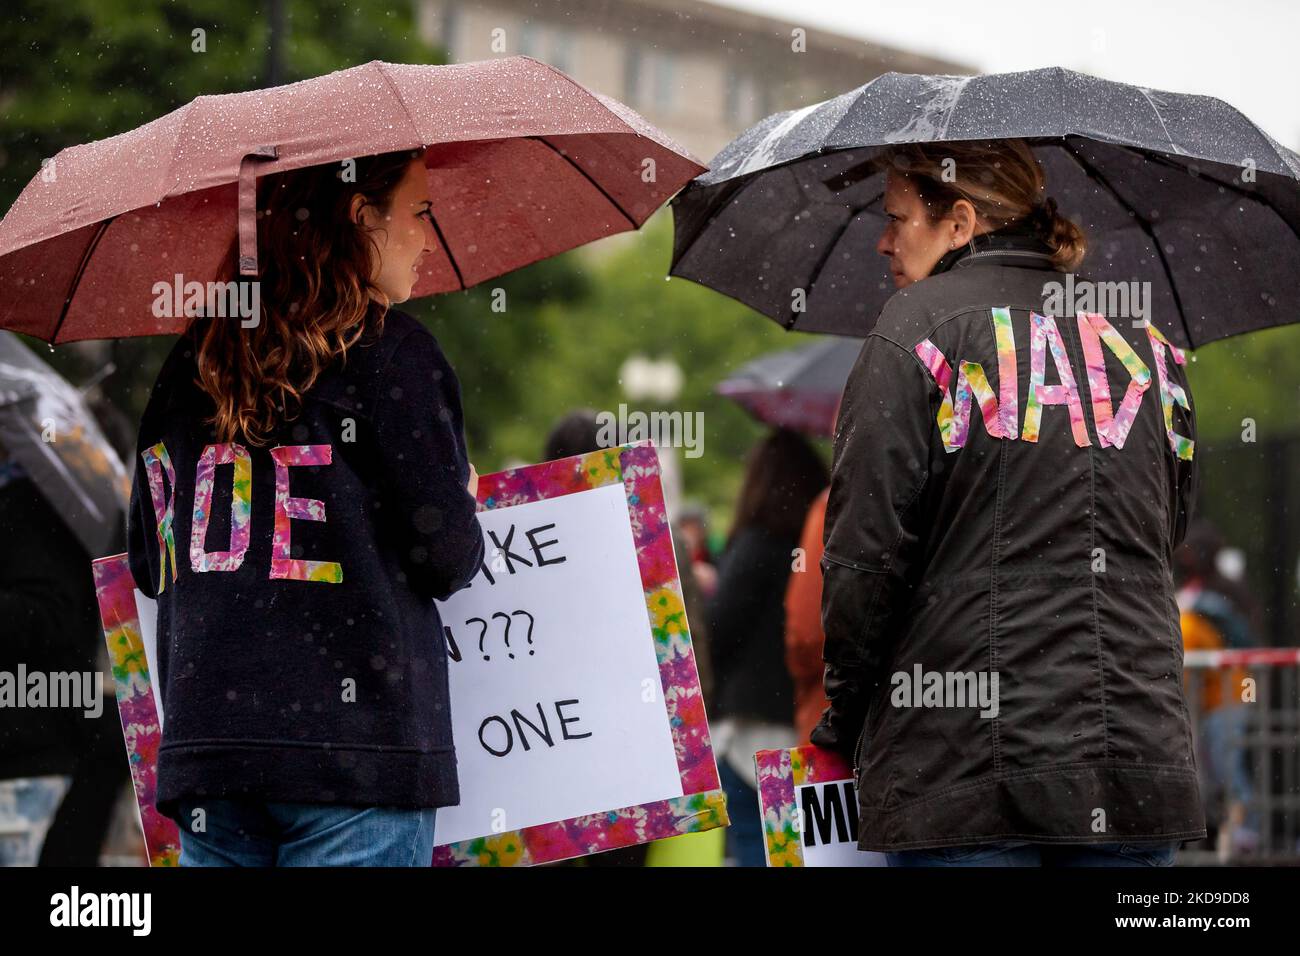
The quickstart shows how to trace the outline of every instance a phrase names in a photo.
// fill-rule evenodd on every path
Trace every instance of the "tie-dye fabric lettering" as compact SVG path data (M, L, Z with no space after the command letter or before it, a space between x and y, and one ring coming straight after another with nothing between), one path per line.
M927 339L915 345L914 351L930 372L943 396L936 420L945 449L949 453L956 451L961 445L953 442L953 402L948 388L951 378L951 368L937 347Z
M1186 361L1184 351L1173 345L1151 324L1147 322L1146 329L1152 346L1159 385L1160 397L1167 436L1171 447L1179 459L1192 460L1194 453L1194 441L1174 432L1172 412L1175 402L1190 412L1189 400L1183 388L1169 378L1165 357L1166 349L1178 365L1184 365Z
M342 567L338 562L295 559L291 558L290 519L326 521L324 502L316 499L293 497L289 495L289 467L309 465L329 465L332 461L332 447L327 444L318 445L282 446L271 449L270 453L275 463L276 481L275 520L272 547L271 578L317 581L329 583L342 583Z
M236 442L208 445L201 456L196 472L194 506L191 527L190 557L192 570L199 572L215 571L233 571L241 566L250 541L252 462L247 450ZM211 510L215 470L218 465L233 464L231 507L230 547L228 551L207 552L205 545Z
M1018 386L1016 349L1010 311L1008 307L994 307L992 314L998 358L999 393L998 417L1001 428L1000 437L1014 439L1018 436Z
M166 567L170 556L172 581L177 578L175 547L173 532L174 500L176 481L175 471L165 445L161 442L141 452L148 479L151 500L156 520L157 537L159 549L159 579L156 593L161 594L166 588ZM168 495L163 488L163 473L165 469Z
M1027 398L1024 428L1021 439L1035 443L1038 439L1043 405L1064 405L1068 407L1072 432L1076 446L1083 447L1090 445L1080 394L1054 318L1031 312L1031 333L1030 344L1031 372ZM1044 384L1046 355L1049 348L1061 384L1048 386Z
M1073 439L1079 448L1091 445L1081 394L1055 318L1030 311L1030 374L1023 430L1017 431L1017 358L1010 308L1000 306L991 310L998 360L998 391L996 396L981 365L967 360L958 361L955 387L952 367L935 343L926 338L913 348L943 396L935 418L946 453L963 448L969 438L971 401L978 402L988 435L998 439L1038 441L1044 405L1067 405ZM1080 312L1076 315L1094 421L1100 446L1123 449L1152 380L1152 370L1103 314ZM1172 411L1175 403L1190 411L1188 395L1167 373L1166 354L1172 354L1175 364L1184 365L1186 354L1149 323L1146 327L1153 353L1166 432L1171 447L1180 459L1192 459L1195 442L1174 432ZM1112 406L1104 349L1110 349L1130 377L1118 409ZM1060 384L1045 385L1046 359L1050 351Z
M913 349L930 372L943 396L937 418L941 436L946 452L951 453L963 447L968 439L972 398L978 403L986 431L991 437L1015 439L1018 410L1016 395L1016 359L1009 309L995 309L994 314L995 334L998 346L1000 401L989 384L982 365L968 361L959 362L955 394L950 393L951 367L937 347L927 338Z
M1139 409L1143 395L1149 386L1151 378L1150 370L1133 349L1102 314L1081 312L1076 316L1084 355L1095 426L1101 446L1122 448ZM1120 361L1131 377L1118 412L1113 414L1103 352L1100 347L1103 342Z

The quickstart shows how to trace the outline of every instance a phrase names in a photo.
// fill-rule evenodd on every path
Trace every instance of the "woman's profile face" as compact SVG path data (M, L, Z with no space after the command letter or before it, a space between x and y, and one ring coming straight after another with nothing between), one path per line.
M414 159L392 194L387 211L372 205L361 206L359 216L361 225L369 231L376 250L371 279L374 286L393 304L407 301L419 276L419 266L424 256L434 250L437 241L430 212L431 203L423 159Z
M888 174L883 207L889 220L875 250L890 259L890 268L895 287L900 289L928 276L941 257L957 245L956 223L949 218L931 222L926 205L915 188L906 178L892 171Z

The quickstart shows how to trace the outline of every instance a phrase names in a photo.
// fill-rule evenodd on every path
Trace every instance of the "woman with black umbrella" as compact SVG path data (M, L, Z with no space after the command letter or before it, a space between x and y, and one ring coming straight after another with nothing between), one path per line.
M1204 838L1205 830L1181 678L1182 654L1170 561L1186 527L1195 485L1195 425L1180 352L1154 327L1120 316L1048 307L1047 300L1084 258L1085 237L1047 198L1043 170L1023 141L983 141L902 146L885 152L887 226L877 245L899 290L882 311L850 375L837 425L823 567L827 709L811 740L854 759L860 798L859 848L887 851L891 865L1168 865L1180 841Z

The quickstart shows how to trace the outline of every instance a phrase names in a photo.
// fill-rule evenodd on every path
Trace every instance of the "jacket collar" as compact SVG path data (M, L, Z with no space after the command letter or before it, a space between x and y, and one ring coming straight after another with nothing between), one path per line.
M958 268L966 268L981 265L997 265L1050 270L1055 268L1051 261L1051 249L1033 225L1017 223L972 238L971 242L944 255L930 272L931 277Z

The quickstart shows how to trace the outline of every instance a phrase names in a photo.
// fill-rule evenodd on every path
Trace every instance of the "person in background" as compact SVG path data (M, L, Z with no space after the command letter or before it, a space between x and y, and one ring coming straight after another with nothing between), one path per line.
M1236 852L1248 852L1258 845L1258 820L1245 743L1251 705L1242 699L1249 672L1239 666L1224 669L1188 667L1184 673L1186 694L1196 701L1197 735L1202 758L1200 763L1206 794L1222 803L1217 818L1216 846L1220 858L1225 860ZM1223 540L1211 522L1198 518L1175 554L1175 570L1181 583L1177 596L1185 651L1249 648L1258 644L1253 600L1243 586L1219 572L1217 560L1223 548Z
M828 470L812 445L796 432L780 428L765 438L750 453L728 542L719 564L719 585L709 608L716 689L710 707L712 736L731 824L727 832L729 855L738 866L764 866L764 851L753 756L757 750L787 748L799 743L792 722L794 695L784 651L784 594L809 505L829 482Z
M45 831L36 862L34 846L23 849L24 860L46 866L97 866L114 806L129 779L129 768L112 681L104 677L96 708L32 707L0 709L0 786L9 794L0 798L20 819L0 822L0 828ZM0 670L14 675L21 663L28 672L88 674L106 669L106 653L89 552L19 464L0 445L0 641ZM125 527L121 539L110 544L108 554L123 551ZM52 813L47 830L33 808Z
M791 573L785 596L785 661L794 685L794 711L795 729L800 745L809 743L812 731L829 702L825 694L823 654L824 638L821 615L823 577L820 564L824 549L824 523L829 491L828 487L814 501L809 510L799 542L800 559Z
M552 461L600 450L598 413L593 409L584 407L572 410L555 423L545 441L542 461Z
M689 559L694 570L696 580L704 597L711 598L716 591L717 581L717 573L716 564L709 541L709 526L707 510L702 505L695 504L686 506L677 524L687 543Z

